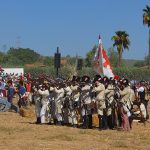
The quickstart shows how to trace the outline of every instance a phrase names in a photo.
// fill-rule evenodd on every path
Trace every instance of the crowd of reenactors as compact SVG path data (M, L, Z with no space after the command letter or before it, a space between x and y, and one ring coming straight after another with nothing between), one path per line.
M132 127L132 121L137 118L139 121L144 123L149 117L147 108L148 104L150 90L150 86L149 82L145 81L136 82L136 81L131 82L125 78L121 78L118 76L107 78L106 76L102 77L100 75L96 75L92 80L89 76L85 75L81 77L77 76L73 76L69 81L69 79L65 80L60 78L54 79L50 77L43 75L33 79L27 77L25 78L21 77L17 80L15 80L17 89L11 94L7 94L8 100L11 104L11 108L15 108L16 112L20 111L13 104L12 99L14 94L17 93L19 96L18 104L19 108L26 107L30 104L35 104L36 119L37 117L36 124L47 124L64 125L71 126L77 128L91 129L96 126L93 123L97 115L97 126L100 130L111 129L115 129L130 130ZM7 87L9 92L12 93L11 88L13 88L14 81L12 79L7 81ZM11 99L9 96L11 95Z
M32 96L35 103L35 108L37 120L36 123L39 124L46 124L44 123L59 125L68 125L78 129L78 127L92 129L93 127L93 116L98 115L98 127L100 130L109 129L114 129L121 128L124 130L130 130L132 127L132 123L133 119L137 119L144 123L149 117L148 113L147 108L149 97L149 83L145 81L141 81L137 83L132 83L127 79L116 76L113 78L101 77L100 75L96 75L92 81L89 76L86 75L81 77L77 76L73 76L72 80L63 80L59 79L53 80L52 79L36 80L33 82L32 89L33 94Z

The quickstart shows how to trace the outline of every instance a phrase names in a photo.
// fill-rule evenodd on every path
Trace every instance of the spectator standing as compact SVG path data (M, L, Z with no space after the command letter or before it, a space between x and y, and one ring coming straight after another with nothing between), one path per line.
M19 83L18 89L19 99L18 104L20 109L21 106L25 106L26 107L27 106L27 102L26 89L24 86L23 80L20 80Z
M32 101L32 97L31 90L31 85L32 87L31 81L28 80L26 84L25 85L26 90L27 102L29 102L31 105Z
M13 98L15 91L15 90L12 84L12 80L10 80L6 83L8 84L8 88L7 97L8 101L11 105L10 109L12 109L16 111L17 112L19 112L19 108L13 104Z

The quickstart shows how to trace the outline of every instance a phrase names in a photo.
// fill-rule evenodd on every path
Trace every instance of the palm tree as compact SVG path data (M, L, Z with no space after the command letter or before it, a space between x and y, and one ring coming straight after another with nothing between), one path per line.
M143 15L143 24L148 25L146 26L150 27L150 6L147 5L145 9L143 9L144 14Z
M148 59L149 57L148 66L149 70L150 68L150 27L149 29L150 25L150 6L147 5L145 9L143 9L144 14L143 15L143 24L148 26L149 30L149 52Z
M114 33L116 34L116 35L112 37L112 39L114 42L113 47L117 46L115 47L117 47L118 55L119 56L118 59L118 65L119 67L122 63L122 58L123 50L125 49L129 49L130 42L129 39L129 35L125 32L127 31L118 31Z

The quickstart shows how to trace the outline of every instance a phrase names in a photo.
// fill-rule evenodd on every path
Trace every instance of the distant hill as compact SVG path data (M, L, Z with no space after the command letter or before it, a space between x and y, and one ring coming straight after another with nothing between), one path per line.
M129 59L123 59L123 64L127 67L134 67L134 65L136 62L140 62L144 60Z

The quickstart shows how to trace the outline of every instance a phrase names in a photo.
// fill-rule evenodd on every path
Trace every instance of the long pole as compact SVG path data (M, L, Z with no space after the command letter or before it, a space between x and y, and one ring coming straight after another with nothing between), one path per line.
M59 71L59 67L58 66L56 67L56 75L58 79L58 71ZM57 47L57 54L59 54L59 47ZM58 65L58 64L57 64Z
M56 76L58 79L58 66L56 69Z

